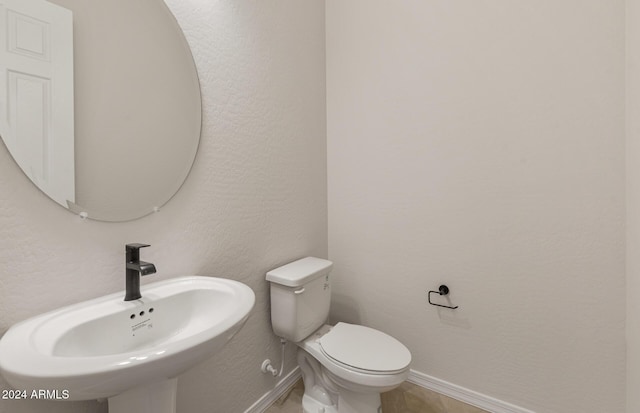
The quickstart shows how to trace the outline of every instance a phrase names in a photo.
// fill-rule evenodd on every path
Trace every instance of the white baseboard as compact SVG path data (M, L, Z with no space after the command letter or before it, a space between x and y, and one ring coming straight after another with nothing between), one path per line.
M266 393L257 401L253 405L247 409L244 413L262 413L266 410L281 396L292 386L298 381L301 376L300 368L297 365L291 372L277 383L274 389Z
M425 374L415 370L411 370L407 381L422 387L487 411L493 413L535 413L535 412L500 400L451 383ZM243 413L262 413L265 411L292 386L300 379L301 375L299 367L297 367L277 383L273 390L266 393Z
M474 391L445 381L411 369L408 379L408 381L419 386L436 392L465 403L493 413L536 413L532 411L494 398Z

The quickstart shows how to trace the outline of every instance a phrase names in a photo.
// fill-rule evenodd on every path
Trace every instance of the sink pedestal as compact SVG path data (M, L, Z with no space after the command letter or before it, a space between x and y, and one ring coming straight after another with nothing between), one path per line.
M129 413L133 412L140 413L176 413L176 402L177 380L178 379L174 378L150 384L146 386L140 386L132 389L108 399L109 413Z

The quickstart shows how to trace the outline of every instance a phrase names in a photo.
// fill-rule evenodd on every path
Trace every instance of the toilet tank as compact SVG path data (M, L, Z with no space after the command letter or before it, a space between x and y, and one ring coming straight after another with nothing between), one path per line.
M270 271L266 275L266 280L270 282L271 310L271 320L274 333L278 336L294 342L302 341L325 323L329 314L331 295L329 276L332 266L331 261L313 257L306 257Z

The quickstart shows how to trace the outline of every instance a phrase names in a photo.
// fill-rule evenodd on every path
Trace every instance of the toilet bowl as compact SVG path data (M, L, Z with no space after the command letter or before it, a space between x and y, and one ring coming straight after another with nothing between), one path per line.
M339 323L334 327L326 324L305 340L298 343L298 363L302 372L305 388L310 385L316 389L309 392L305 391L303 406L305 413L318 412L324 407L326 413L361 413L378 412L380 405L380 393L394 389L408 378L411 355L406 347L392 337L374 329L358 325Z
M380 393L395 388L405 381L409 373L411 358L409 350L399 341L389 335L369 327L339 322L334 327L325 323L329 311L330 295L330 282L329 275L332 265L331 261L307 257L267 273L267 280L271 282L272 327L277 335L293 342L298 346L297 360L301 370L305 388L303 399L303 412L308 413L381 413Z

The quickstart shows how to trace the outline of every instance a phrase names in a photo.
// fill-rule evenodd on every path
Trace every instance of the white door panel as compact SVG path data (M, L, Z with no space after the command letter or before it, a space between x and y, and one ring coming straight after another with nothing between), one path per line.
M0 134L13 157L23 170L38 187L59 203L66 207L68 201L75 202L73 87L73 36L71 11L42 0L0 0Z

